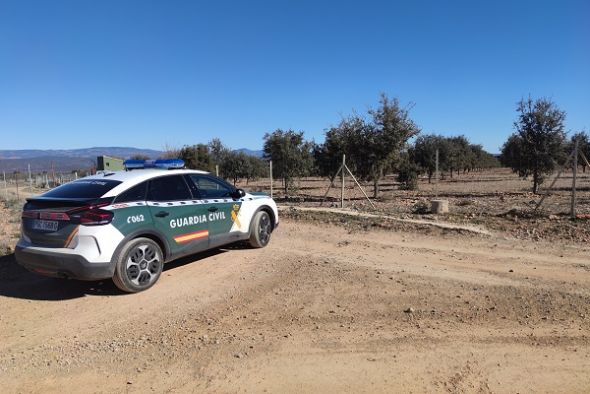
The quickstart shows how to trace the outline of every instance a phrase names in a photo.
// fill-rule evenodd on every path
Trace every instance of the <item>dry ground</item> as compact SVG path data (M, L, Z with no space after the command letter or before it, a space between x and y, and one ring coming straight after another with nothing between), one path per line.
M590 243L590 220L585 219L574 222L570 220L570 213L572 173L567 171L560 177L539 211L534 214L534 207L542 196L531 193L532 184L530 180L522 180L508 169L501 168L480 172L474 172L462 174L451 179L447 176L437 184L428 182L424 177L419 180L419 190L413 191L399 190L399 185L391 174L381 181L379 197L374 201L378 212L404 218L415 218L431 220L442 220L465 224L480 225L519 239L564 242ZM336 181L336 187L331 189L326 200L322 200L330 184L326 179L316 178L305 178L297 181L292 197L282 203L298 206L316 207L320 205L327 206L339 206L340 198L340 182ZM577 214L590 216L590 169L583 173L580 168L577 184ZM361 211L373 211L361 192L348 177L345 186L345 207ZM443 217L420 214L421 209L429 206L431 199L441 198L449 201L451 212ZM248 185L242 184L245 188L265 191L269 191L269 180L259 180ZM278 181L275 184L275 195L282 201L284 194ZM541 191L546 192L554 176L549 176ZM373 189L372 185L364 185L366 192L372 197Z
M590 391L590 274L589 249L584 244L521 241L501 235L478 237L449 233L425 233L377 229L365 232L358 227L285 219L267 248L222 250L169 264L159 283L147 292L122 296L110 282L88 283L41 278L16 267L12 255L0 259L0 386L3 392L295 392L480 392L485 393L546 392L581 393Z

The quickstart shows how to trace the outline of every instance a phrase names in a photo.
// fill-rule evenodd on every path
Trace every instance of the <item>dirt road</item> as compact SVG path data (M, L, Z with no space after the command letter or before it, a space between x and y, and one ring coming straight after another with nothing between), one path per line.
M3 392L335 392L586 392L590 391L590 265L588 248L518 241L496 237L475 237L454 234L438 236L377 230L351 233L340 227L284 220L267 249L238 249L207 254L169 264L159 283L147 292L122 296L110 282L88 283L42 278L23 271L8 256L0 259L0 386Z

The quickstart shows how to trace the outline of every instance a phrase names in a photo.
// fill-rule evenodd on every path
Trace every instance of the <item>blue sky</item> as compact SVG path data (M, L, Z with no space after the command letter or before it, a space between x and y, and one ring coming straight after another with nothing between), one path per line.
M73 148L96 146L132 146L155 149L204 142L218 136L232 148L261 149L264 133L281 127L305 131L306 138L323 141L324 130L354 110L361 113L377 103L380 91L399 98L403 104L415 103L411 115L425 133L463 134L495 153L512 131L516 103L522 96L549 97L567 112L567 130L590 129L590 1L300 1L82 1L0 1L0 149Z

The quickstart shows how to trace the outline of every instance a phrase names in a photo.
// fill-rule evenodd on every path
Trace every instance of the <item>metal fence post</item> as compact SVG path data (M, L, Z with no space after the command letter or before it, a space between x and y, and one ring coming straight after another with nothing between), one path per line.
M436 149L435 160L435 196L438 197L438 191L439 171L439 149Z
M342 162L341 181L342 185L341 186L341 208L344 208L344 197L345 179L345 173L344 169L346 168L345 161L345 154L343 154Z
M20 200L19 190L18 181L18 174L19 173L15 172L15 177L16 191L17 201Z
M28 173L29 181L30 191L32 195L33 193L33 185L31 171L31 167L29 163L28 165Z
M576 217L576 187L578 159L578 141L577 138L574 145L573 168L572 188L571 205L571 216L574 220Z

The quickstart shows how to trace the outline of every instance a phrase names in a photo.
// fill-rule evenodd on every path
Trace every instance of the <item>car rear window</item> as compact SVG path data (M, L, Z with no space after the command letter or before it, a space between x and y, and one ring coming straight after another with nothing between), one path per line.
M121 183L120 181L96 179L83 179L65 184L51 190L43 194L42 197L55 198L91 199L101 197L106 193Z
M138 201L144 201L146 197L147 187L147 182L143 182L123 192L118 196L116 197L115 202L120 203Z

